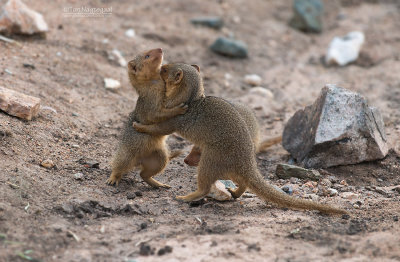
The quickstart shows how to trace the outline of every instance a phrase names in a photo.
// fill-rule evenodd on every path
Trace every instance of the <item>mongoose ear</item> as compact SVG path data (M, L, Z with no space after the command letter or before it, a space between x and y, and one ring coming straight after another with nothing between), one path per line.
M198 65L194 64L190 65L193 67L200 73L200 67Z
M182 81L183 77L183 73L182 69L179 68L175 75L175 84L178 84Z

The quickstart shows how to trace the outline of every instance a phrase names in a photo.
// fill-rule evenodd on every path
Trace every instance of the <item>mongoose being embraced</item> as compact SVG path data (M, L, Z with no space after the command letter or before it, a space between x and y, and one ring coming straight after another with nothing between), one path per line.
M140 133L133 129L132 124L135 121L145 124L151 124L168 119L179 114L185 113L187 109L186 106L178 105L169 109L164 107L163 102L165 94L165 86L163 81L160 76L160 69L163 58L163 53L161 48L157 48L140 54L128 63L128 73L131 84L136 90L139 96L135 110L131 113L123 131L122 137L112 161L112 173L106 182L109 184L118 184L124 174L136 167L141 167L140 175L145 182L154 187L161 187L170 188L170 186L159 182L152 177L163 171L169 160L179 155L180 151L173 152L170 156L165 143L166 135L155 135Z
M274 145L282 141L282 136L272 138L259 142L260 138L260 128L256 117L253 111L247 106L237 102L230 102L232 105L238 112L242 118L245 122L247 127L248 127L249 131L256 153L262 152ZM198 166L201 156L201 151L200 147L195 145L192 148L190 153L184 160L185 163L190 166Z
M324 213L344 214L345 210L314 202L292 197L278 191L265 181L257 169L255 154L255 147L246 123L232 104L220 98L214 97L205 97L204 91L198 67L185 64L169 64L161 67L161 76L165 83L166 91L164 105L168 108L176 107L185 102L189 107L185 114L175 116L165 121L148 125L141 123L134 123L134 128L139 131L155 135L165 135L176 132L195 144L202 151L197 174L198 188L195 192L185 196L178 196L177 199L188 201L199 200L207 195L212 184L219 179L229 179L235 182L239 187L235 190L231 190L232 197L238 198L249 188L264 200L272 202L284 207L303 209L318 210Z

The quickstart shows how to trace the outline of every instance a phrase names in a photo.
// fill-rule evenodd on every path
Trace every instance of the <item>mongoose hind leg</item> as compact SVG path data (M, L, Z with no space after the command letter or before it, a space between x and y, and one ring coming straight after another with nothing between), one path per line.
M186 202L195 201L199 200L205 197L209 192L211 187L216 180L214 172L217 171L212 168L209 168L212 166L207 166L203 165L204 161L202 159L198 169L198 174L197 178L198 184L198 188L196 191L185 196L177 196L176 198L177 200L181 200Z
M135 153L130 151L131 150L123 150L122 146L117 152L112 161L112 172L106 183L110 185L118 185L123 175L127 173L133 169L135 165L136 161L135 157Z
M245 185L241 184L240 185L239 183L238 188L234 189L230 188L228 188L228 190L231 194L234 199L238 198L246 191L247 187Z
M169 158L168 154L166 150L158 150L153 152L150 156L142 160L142 169L140 173L140 175L145 182L151 186L155 188L163 187L164 188L171 188L171 186L166 184L164 184L154 179L153 176L157 175L157 174L162 172L166 166Z

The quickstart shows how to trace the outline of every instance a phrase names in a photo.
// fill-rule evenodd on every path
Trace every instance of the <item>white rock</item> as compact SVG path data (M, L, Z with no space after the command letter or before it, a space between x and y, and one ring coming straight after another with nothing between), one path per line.
M84 176L82 173L76 173L75 175L74 173L74 178L77 180L82 180Z
M244 81L249 84L253 86L258 86L260 85L262 80L261 77L255 74L250 74L252 75L245 75Z
M120 51L116 49L113 49L111 53L115 58L120 66L125 67L127 65L127 61L125 59L122 55Z
M260 95L258 96L264 97L269 99L273 99L274 98L274 94L269 90L263 87L262 87L256 86L258 87L251 88L249 92L251 94Z
M135 30L131 28L125 31L125 35L130 38L136 37L135 36Z
M328 190L329 196L334 196L338 195L338 191L336 189L330 188Z
M48 26L41 14L37 12L32 10L21 1L19 0L9 0L2 8L0 12L0 32L26 34L30 35L38 33L44 33L48 31Z
M364 42L365 38L364 33L357 31L348 33L346 36L340 37L335 37L331 42L325 58L326 64L331 65L335 64L337 65L344 66L351 62L355 61L358 57L361 48Z
M341 192L341 197L347 199L351 200L354 199L358 198L359 197L358 194L351 192L343 192L342 194Z
M121 86L120 82L117 80L110 78L104 78L104 80L105 88L109 90L115 90L120 88Z
M213 198L219 201L226 201L231 199L231 193L228 191L223 183L219 181L216 181L212 186L208 195L208 196Z

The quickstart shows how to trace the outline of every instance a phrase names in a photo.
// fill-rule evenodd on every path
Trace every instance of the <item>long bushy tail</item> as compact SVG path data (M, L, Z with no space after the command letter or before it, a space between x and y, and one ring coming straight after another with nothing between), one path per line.
M175 150L177 151L173 151L169 152L169 160L171 160L177 157L183 153L183 151L181 150Z
M292 197L275 189L275 188L266 182L260 174L256 171L257 173L253 177L256 179L252 179L249 184L248 187L254 192L261 198L267 201L272 202L279 205L279 206L284 207L296 209L317 210L323 213L332 214L348 214L345 210L327 205L307 200L300 199Z
M264 151L270 147L281 142L282 140L282 136L277 137L271 138L270 138L263 141L258 145L257 152L255 153L259 153Z

